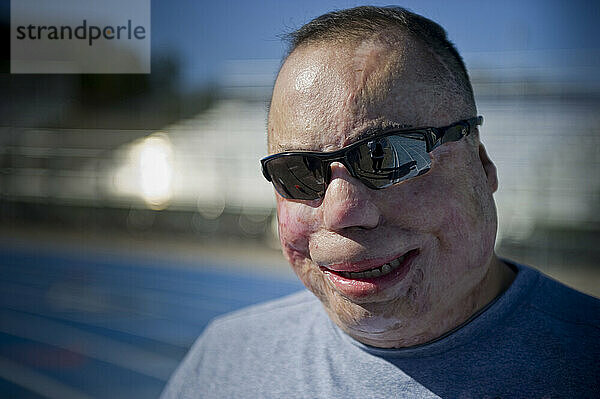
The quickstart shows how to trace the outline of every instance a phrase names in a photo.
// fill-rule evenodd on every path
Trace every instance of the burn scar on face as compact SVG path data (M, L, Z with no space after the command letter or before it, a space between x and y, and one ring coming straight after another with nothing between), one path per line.
M384 31L361 41L356 45L352 58L352 64L354 80L354 87L362 92L363 96L374 100L383 98L388 88L391 87L392 82L395 77L403 74L407 67L406 62L406 56L405 52L398 51L402 44L407 42L407 37L397 32L388 31Z
M371 38L367 40L363 40L356 49L353 56L354 83L356 88L360 89L364 89L367 85L369 81L377 76L381 76L382 68L386 63L385 60L385 48L379 40Z

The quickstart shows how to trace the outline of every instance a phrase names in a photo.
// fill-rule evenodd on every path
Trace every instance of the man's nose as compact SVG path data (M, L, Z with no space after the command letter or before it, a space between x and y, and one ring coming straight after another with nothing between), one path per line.
M370 189L357 179L350 175L350 174L344 165L338 162L331 163L331 179L324 196L321 206L324 225L328 229L334 231L338 231L345 228L354 227L359 227L368 229L375 228L379 223L381 214L371 197Z

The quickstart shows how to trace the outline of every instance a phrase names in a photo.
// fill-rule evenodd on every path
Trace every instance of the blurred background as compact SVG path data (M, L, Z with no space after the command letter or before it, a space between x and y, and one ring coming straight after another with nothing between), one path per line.
M10 2L0 2L0 40L4 41L0 78L0 397L18 398L156 398L172 372L208 321L219 314L301 289L278 250L273 190L261 175L258 160L266 154L266 107L285 47L279 37L326 11L360 5L355 1L249 2L238 0L216 2L152 1L151 25L151 75L10 75L9 63ZM440 23L463 55L472 78L479 112L485 119L481 137L498 169L500 187L496 195L500 222L497 245L498 254L534 266L573 287L593 295L600 296L600 30L600 3L593 1L557 1L453 2L413 0L399 4Z

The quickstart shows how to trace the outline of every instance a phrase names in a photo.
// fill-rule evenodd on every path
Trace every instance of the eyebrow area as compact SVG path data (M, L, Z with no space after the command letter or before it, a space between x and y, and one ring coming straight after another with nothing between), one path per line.
M401 130L410 129L414 126L406 124L386 123L385 125L381 126L368 127L359 133L347 139L347 143L345 143L344 147L351 145L356 142L388 132L395 130Z
M276 153L287 152L321 152L326 153L333 152L351 145L361 140L393 130L401 130L410 129L414 126L406 124L387 123L383 126L374 126L368 127L358 133L347 138L343 146L337 149L326 151L320 150L305 144L292 144L294 143L285 144L279 143L276 145L277 151Z

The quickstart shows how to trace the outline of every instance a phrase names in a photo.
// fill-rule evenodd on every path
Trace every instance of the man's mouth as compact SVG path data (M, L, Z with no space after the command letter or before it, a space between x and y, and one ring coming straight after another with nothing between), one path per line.
M407 260L418 254L418 249L414 249L407 252L401 256L375 268L355 272L345 271L338 271L323 267L322 269L348 279L365 279L382 277L391 273L400 267Z
M368 260L356 263L347 263L334 265L330 266L339 270L335 270L322 266L320 267L326 277L340 293L352 300L360 300L364 298L369 298L399 283L406 277L410 270L413 262L419 255L419 249L413 249L398 257L383 264L380 264L375 267L376 263Z

